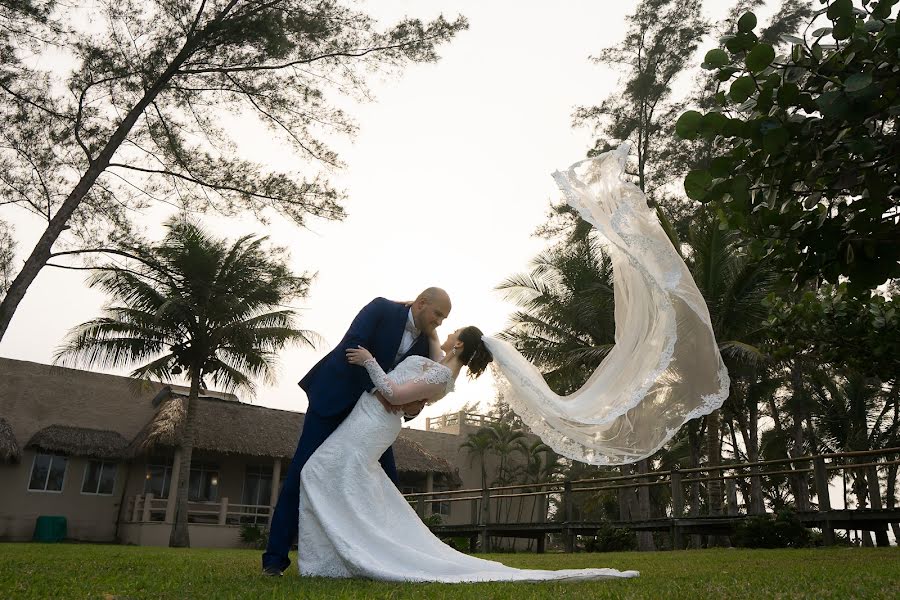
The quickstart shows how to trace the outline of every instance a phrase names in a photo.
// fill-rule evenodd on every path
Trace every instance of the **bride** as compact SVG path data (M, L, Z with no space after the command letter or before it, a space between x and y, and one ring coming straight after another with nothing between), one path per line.
M304 576L363 577L386 581L458 582L570 580L633 577L639 574L635 571L622 572L606 568L548 571L514 569L497 562L476 558L454 550L431 533L384 472L378 461L383 452L392 444L401 430L402 418L399 413L386 410L374 393L365 392L343 424L315 451L301 472L298 557L299 573ZM376 388L390 404L398 406L423 399L434 402L453 390L455 380L464 366L473 378L481 374L492 359L478 328L470 326L451 333L440 348L447 353L439 363L417 355L406 358L387 375L367 350L362 347L346 351L349 362L366 368Z
M615 346L579 391L561 397L551 391L538 370L506 341L483 336L475 326L452 333L441 348L447 353L439 363L417 355L406 359L386 375L363 347L348 351L349 361L365 367L378 391L390 404L399 405L424 398L434 402L452 390L455 379L465 365L476 378L493 358L503 375L504 397L529 428L555 451L569 458L596 465L628 464L651 456L667 442L685 422L718 409L727 397L730 383L714 336L708 309L687 268L641 191L624 176L628 145L579 163L553 175L570 205L597 230L613 263L615 306ZM556 571L518 570L456 552L432 535L377 464L378 457L395 440L401 428L401 416L385 410L376 394L364 393L347 419L315 453L301 472L299 562L300 574L336 577L359 576L392 581L525 581L635 577L638 572L595 569Z

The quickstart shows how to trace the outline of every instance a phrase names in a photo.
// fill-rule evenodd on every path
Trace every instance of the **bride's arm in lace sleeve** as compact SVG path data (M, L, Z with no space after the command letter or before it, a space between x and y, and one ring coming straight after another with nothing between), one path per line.
M381 392L385 399L393 405L401 405L420 400L436 398L445 393L447 380L442 369L431 368L421 376L412 381L401 384L391 382L382 368L365 348L360 347L353 349L348 349L346 353L349 363L365 367L377 390Z

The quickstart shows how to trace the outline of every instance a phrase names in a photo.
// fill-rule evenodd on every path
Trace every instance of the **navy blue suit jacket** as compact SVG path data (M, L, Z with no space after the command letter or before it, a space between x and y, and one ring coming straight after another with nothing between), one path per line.
M363 347L369 351L385 372L389 372L395 365L394 360L398 351L408 317L409 306L379 297L364 307L354 319L349 329L339 344L313 367L298 384L308 395L310 411L325 416L333 416L349 411L364 391L374 389L367 371L363 367L349 364L345 352L348 348ZM427 336L419 335L409 350L401 359L411 355L430 356Z

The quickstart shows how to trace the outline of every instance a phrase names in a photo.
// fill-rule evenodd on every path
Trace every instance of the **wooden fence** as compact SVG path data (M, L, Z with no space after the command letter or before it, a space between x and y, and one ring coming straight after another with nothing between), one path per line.
M594 535L607 524L574 519L575 495L633 491L641 487L667 486L671 492L665 516L639 519L621 517L610 523L616 527L626 527L634 531L668 531L674 548L681 548L687 534L726 535L733 533L735 526L749 516L767 514L767 508L759 500L761 492L747 494L746 490L761 490L762 479L768 477L787 477L793 489L798 518L807 526L821 529L825 545L834 544L834 529L873 531L878 546L889 546L888 525L900 522L900 506L887 507L879 478L879 472L895 471L900 463L900 447L880 450L836 453L748 463L740 463L581 480L548 482L411 494L404 495L421 517L427 516L426 506L435 503L469 503L468 523L430 526L436 534L447 537L468 537L473 549L479 539L483 551L490 551L490 537L532 538L536 540L537 552L544 552L547 534L562 534L566 551L574 551L576 535ZM718 482L725 489L725 506L701 516L696 502L685 515L685 487ZM537 510L536 520L532 509L528 520L510 519L511 510L505 519L491 519L492 509L496 515L499 502L532 501ZM862 471L867 487L867 508L849 508L847 482L849 474ZM830 482L838 475L843 479L843 506L832 507ZM738 482L743 484L739 494Z

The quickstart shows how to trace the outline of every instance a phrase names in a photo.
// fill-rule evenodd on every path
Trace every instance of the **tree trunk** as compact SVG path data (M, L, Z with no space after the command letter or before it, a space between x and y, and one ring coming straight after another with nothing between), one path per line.
M721 417L720 408L707 415L707 459L709 467L715 467L721 465ZM723 513L724 498L723 481L721 477L721 471L717 469L709 470L708 494L710 515L719 515ZM731 545L728 536L717 535L710 535L708 546L725 547Z
M194 433L200 382L201 376L198 369L192 369L191 386L185 409L185 420L183 433L180 446L181 452L179 475L177 486L176 511L169 542L169 547L190 547L190 543L188 526L189 484L191 460L194 438Z
M651 515L650 496L650 490L648 486L637 487L638 511L638 515L641 520L649 520ZM637 533L638 550L643 551L652 551L656 550L652 532L648 531L642 531ZM649 459L644 459L637 463L638 469L638 473L645 474L649 472ZM643 483L648 480L642 478L639 482Z
M2 341L17 308L28 289L49 259L52 251L52 247L83 200L95 183L97 179L108 167L115 153L124 141L143 112L156 98L194 50L186 44L179 53L151 87L147 89L143 97L126 115L97 156L91 158L87 169L54 216L50 220L46 229L0 303L0 341Z
M748 460L751 462L759 462L759 438L758 434L759 416L759 406L754 397L749 404L749 420L748 424L749 434L747 445ZM751 507L754 514L761 514L765 512L765 508L760 477L751 477ZM759 472L759 467L752 467L752 472Z
M728 420L728 427L733 447L734 457L734 462L745 462L745 456L741 456L739 449L739 443L735 427L735 419ZM745 505L745 509L749 515L750 499L750 489L749 478L742 477L735 480L737 486L740 490ZM746 445L747 435L745 435L743 427L741 429L742 437ZM738 472L743 474L743 471Z
M707 416L707 464L711 468L709 472L710 480L707 484L708 491L709 511L711 515L721 515L724 501L723 488L720 471L711 467L721 466L721 449L720 445L721 425L721 415L718 408Z
M690 451L690 465L693 469L699 467L700 461L700 446L701 442L697 424L698 420L695 419L690 421L688 427ZM690 486L690 501L689 516L697 518L700 514L701 490L699 482L692 482ZM696 549L702 548L702 536L695 534L690 534L690 547ZM697 478L695 473L693 478Z
M866 508L868 505L868 484L864 472L856 468L854 476L853 489L857 499L857 508ZM860 531L861 542L863 547L874 547L874 545L870 531ZM853 462L864 462L864 458Z
M897 505L896 482L897 484L898 464L893 464L888 467L887 479L886 502L887 509L894 509ZM890 524L896 541L900 544L900 523L894 522Z
M789 453L792 458L797 458L804 455L804 438L803 423L804 389L802 375L802 369L795 363L792 370L792 389L793 395L791 403L793 424L792 433L793 444ZM796 507L798 511L804 512L809 510L809 493L808 478L805 473L798 473L791 478ZM800 470L809 467L808 463L791 463L791 470Z
M619 506L619 518L623 521L628 521L637 519L637 511L635 506L634 491L625 487L617 489L617 494ZM628 476L632 474L632 468L628 465L623 465L619 467L619 472L621 476ZM623 484L627 482L623 481Z

